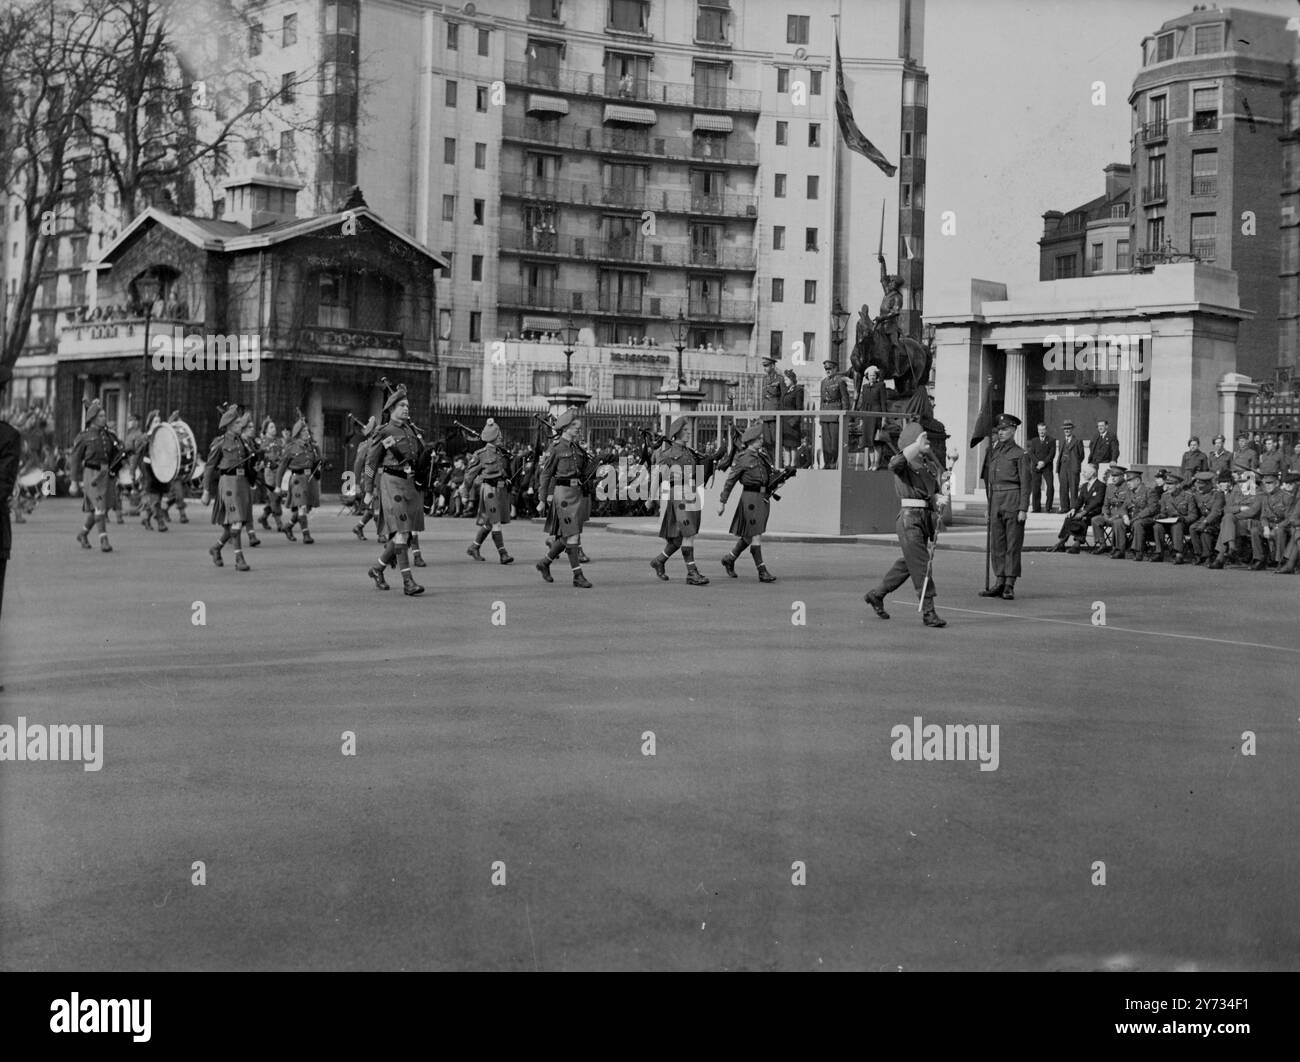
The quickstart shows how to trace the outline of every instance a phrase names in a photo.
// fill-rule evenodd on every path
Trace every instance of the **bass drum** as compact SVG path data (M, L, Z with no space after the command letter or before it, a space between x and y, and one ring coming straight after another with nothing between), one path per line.
M197 460L197 441L190 427L183 421L164 422L156 427L150 439L149 447L153 476L162 484L170 483L178 478L183 482L188 482Z

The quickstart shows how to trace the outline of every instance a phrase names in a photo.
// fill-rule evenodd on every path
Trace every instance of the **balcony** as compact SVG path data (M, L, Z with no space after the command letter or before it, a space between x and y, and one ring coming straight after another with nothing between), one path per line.
M694 323L716 322L752 325L755 321L755 308L752 300L745 298L693 299L682 296L662 296L644 292L638 295L580 289L567 289L549 286L516 285L500 285L498 293L498 306L510 309L537 310L559 313L570 312L629 317L674 319L680 309Z
M1192 181L1191 194L1194 196L1212 196L1217 194L1217 175L1212 176L1201 176L1193 177Z
M759 91L692 83L665 82L646 78L613 77L603 72L591 72L536 66L520 61L512 60L505 63L505 80L508 84L566 94L657 106L668 106L758 114L761 110L761 95Z
M702 160L723 165L757 166L757 146L752 142L736 137L711 137L706 144L687 137L656 135L647 129L565 128L559 123L547 123L508 117L503 121L503 139L592 153L626 155L662 160L692 161Z
M1142 201L1144 206L1150 206L1167 200L1167 186L1164 182L1156 185L1144 186L1142 192Z
M659 187L621 184L605 185L599 180L586 181L555 178L539 178L515 172L501 174L501 196L594 207L611 206L629 210L749 219L757 219L759 198L753 194L726 192L716 195L699 195L688 189L667 189Z
M676 268L695 266L726 270L753 271L756 267L756 251L751 247L699 248L684 240L675 241L634 238L610 239L588 236L575 236L544 232L533 233L522 230L503 230L500 235L500 252L506 254L520 254L532 257L573 259L592 262L632 263L637 265Z
M1197 259L1203 262L1213 262L1216 256L1216 238L1192 239L1191 244L1191 254Z
M1143 125L1141 131L1141 137L1144 144L1154 144L1168 139L1167 126L1167 120L1161 120L1149 122Z

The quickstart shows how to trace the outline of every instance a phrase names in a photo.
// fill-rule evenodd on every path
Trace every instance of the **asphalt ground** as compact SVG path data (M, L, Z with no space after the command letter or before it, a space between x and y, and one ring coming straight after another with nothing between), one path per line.
M1300 862L1299 581L1272 575L1029 553L1015 603L982 599L983 557L942 551L935 566L945 630L923 628L910 589L897 591L882 623L861 596L898 554L889 545L769 543L764 555L779 581L761 586L746 555L733 582L721 573L717 540L698 547L709 587L686 586L679 556L665 585L651 574L652 539L596 529L584 536L594 590L573 589L561 558L550 586L531 567L543 549L539 523L507 526L513 566L467 559L470 521L431 520L419 599L376 590L365 574L376 544L356 542L334 507L313 516L313 547L265 534L246 574L211 565L206 513L164 535L111 525L112 555L77 548L78 502L54 499L16 530L0 633L0 722L103 724L103 769L89 773L76 763L0 762L0 969L67 969L583 969L1294 969L1300 966ZM999 726L999 763L893 760L893 727L928 723ZM355 733L356 755L342 755L344 731Z

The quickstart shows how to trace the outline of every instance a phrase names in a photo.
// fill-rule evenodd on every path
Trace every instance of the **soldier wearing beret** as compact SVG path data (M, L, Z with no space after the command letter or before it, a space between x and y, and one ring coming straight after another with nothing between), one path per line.
M251 433L251 418L237 405L231 404L223 408L218 427L224 433L214 439L207 456L202 505L212 504L212 524L222 526L222 536L208 551L215 566L223 566L222 551L225 544L233 539L235 546L235 567L239 572L250 570L243 553L242 535L244 526L252 521L252 500L248 477L257 475L255 459L259 456L244 437L246 427ZM250 547L257 543L250 528Z
M718 515L723 516L728 498L738 483L743 491L729 531L738 537L737 543L721 562L729 577L736 578L735 563L746 548L750 549L761 582L775 582L775 577L767 569L762 559L761 535L765 531L770 511L769 486L778 475L764 450L765 430L763 426L755 424L746 429L741 438L744 448L731 465L720 499Z
M1216 485L1220 475L1206 469L1195 474L1195 489L1192 495L1196 508L1196 516L1189 528L1189 537L1196 556L1196 566L1208 564L1214 554L1214 546L1222 516L1224 501L1224 492ZM1231 474L1224 472L1228 482L1231 483Z
M512 563L513 559L504 546L503 525L510 522L511 497L509 488L511 459L508 448L501 445L501 432L494 420L489 419L479 436L485 445L474 453L466 469L461 491L466 498L479 485L477 519L478 529L474 542L466 551L475 561L484 561L479 548L490 532L502 565Z
M881 619L889 619L889 614L884 607L884 599L910 577L923 604L923 623L929 627L941 628L947 625L934 609L936 586L933 576L927 577L930 566L930 546L937 533L945 500L942 490L944 470L932 450L929 437L915 421L904 426L899 439L901 451L889 462L901 508L896 518L896 530L903 555L882 578L877 586L865 594L864 599Z
M1117 463L1111 463L1106 471L1107 484L1101 513L1091 520L1094 542L1093 555L1100 555L1106 553L1104 528L1108 526L1113 528L1116 520L1122 517L1127 492L1124 483L1125 468ZM1111 558L1123 557L1123 549L1115 550L1112 540Z
M820 408L829 411L849 410L852 405L848 384L835 361L827 359L822 363L827 374L820 384ZM839 452L839 420L835 415L820 418L823 464L825 469L833 469L837 467Z
M990 448L985 460L984 477L988 489L993 567L996 584L979 592L981 596L1014 600L1014 585L1021 572L1021 554L1025 523L1030 505L1030 486L1031 480L1029 455L1015 441L1015 432L1022 422L1014 415L1002 413L996 423L997 441Z
M710 581L698 570L694 553L694 540L700 529L702 517L701 502L696 481L695 455L685 444L684 439L690 425L686 417L678 417L669 425L664 444L656 456L664 492L663 511L659 536L666 540L666 547L649 563L659 579L665 581L669 578L665 569L667 560L679 549L687 566L687 583L691 585L707 585Z
M287 443L282 452L276 474L277 482L283 482L285 473L290 471L289 500L292 517L284 532L289 541L296 541L293 530L295 524L300 524L303 530L302 541L306 544L314 543L309 526L309 512L320 505L320 485L319 480L321 464L320 454L308 424L300 411Z
M141 493L139 487L139 457L142 447L147 446L147 437L141 429L139 416L133 412L128 417L126 433L122 441L127 455L127 463L131 476L131 484L127 491L130 509L127 515L134 516L141 516Z
M587 503L588 485L596 471L595 458L578 442L582 426L578 410L571 408L565 410L556 418L555 427L558 434L542 458L539 483L539 495L545 499L547 535L554 536L546 554L535 566L546 582L554 582L549 566L562 552L566 552L570 562L574 587L591 588L592 584L583 574L580 556L580 537L590 507Z
M384 410L391 418L373 433L368 445L361 487L364 504L368 506L378 499L377 534L385 545L376 565L369 568L368 573L379 589L388 591L384 568L395 561L402 575L404 596L419 596L425 588L414 581L411 571L411 540L413 533L423 528L423 498L414 481L415 471L422 454L422 442L409 420L409 403L405 386L400 384L388 397Z
M101 552L112 552L106 529L106 516L113 500L115 464L123 453L115 435L107 429L107 416L100 403L96 400L85 403L85 429L74 440L71 456L71 473L74 480L80 479L83 493L83 511L87 513L83 528L76 536L83 549L90 549L89 532L92 526L98 526Z
M1170 470L1165 472L1165 489L1160 498L1158 511L1153 528L1156 550L1153 560L1159 562L1164 559L1167 535L1172 547L1173 562L1176 566L1184 564L1185 535L1198 516L1197 502L1191 492L1185 490L1181 473Z

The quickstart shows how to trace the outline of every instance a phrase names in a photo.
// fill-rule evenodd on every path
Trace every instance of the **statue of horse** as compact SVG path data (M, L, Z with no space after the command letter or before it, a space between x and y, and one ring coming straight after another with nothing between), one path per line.
M863 375L869 366L876 365L885 381L892 380L897 398L908 398L929 381L933 351L911 337L901 336L899 342L901 349L893 350L887 335L880 331L877 322L872 322L868 308L865 304L860 311L856 341L851 353L850 363L854 373L855 386L860 389Z

